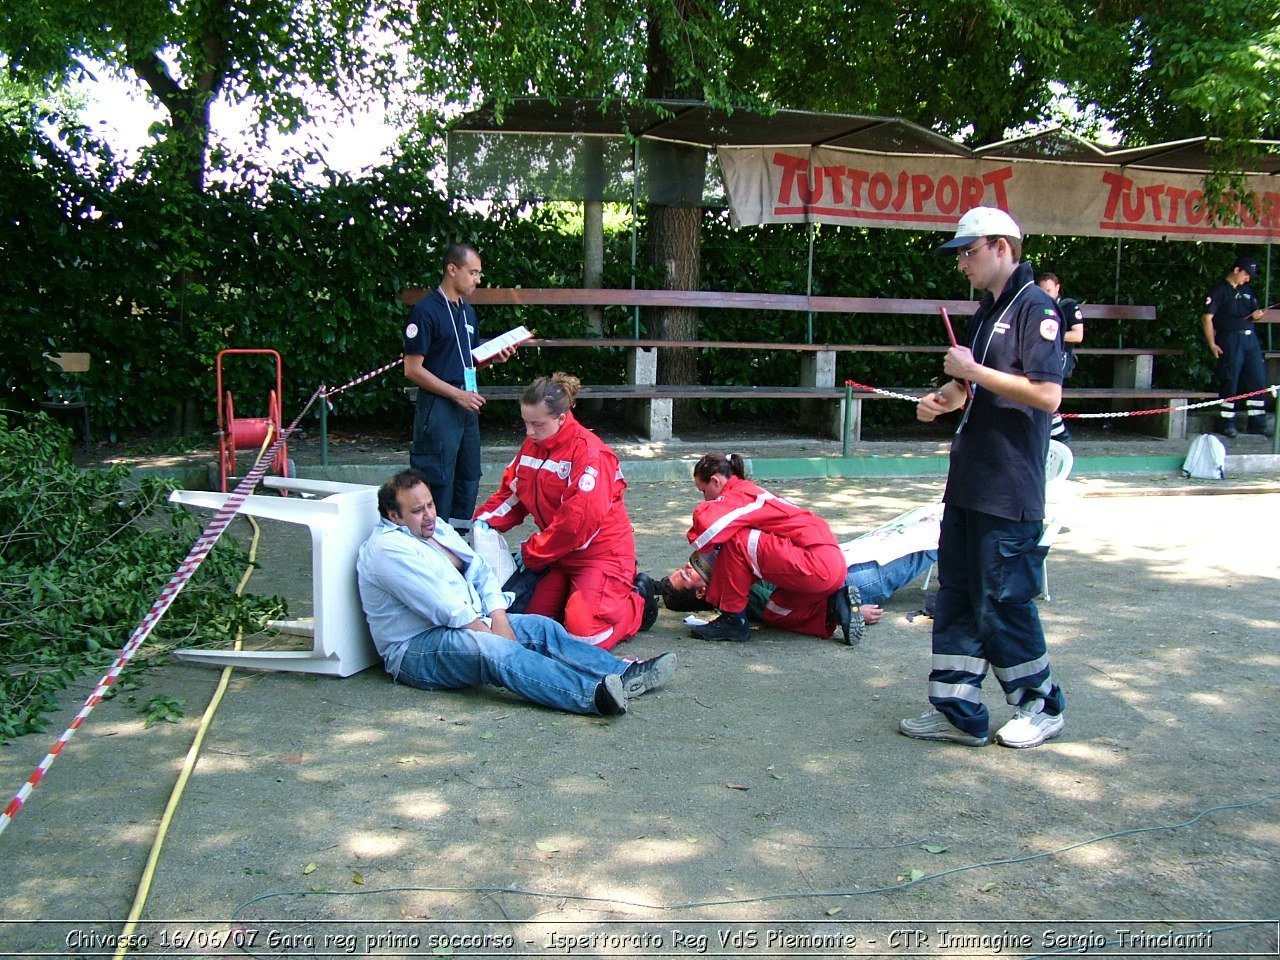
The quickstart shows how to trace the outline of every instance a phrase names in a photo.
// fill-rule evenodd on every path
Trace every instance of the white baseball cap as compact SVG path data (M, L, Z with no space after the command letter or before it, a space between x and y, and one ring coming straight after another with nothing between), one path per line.
M980 206L969 209L959 220L954 238L935 249L935 254L944 254L964 247L981 238L1005 236L1022 239L1022 232L1011 216L1003 210L997 208Z

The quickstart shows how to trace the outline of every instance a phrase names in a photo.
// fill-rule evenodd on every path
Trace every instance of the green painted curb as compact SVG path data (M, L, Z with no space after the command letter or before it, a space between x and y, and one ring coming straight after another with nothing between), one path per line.
M899 457L818 458L752 458L747 461L750 474L760 480L920 477L943 477L948 471L948 457ZM1145 474L1177 475L1184 458L1164 456L1109 456L1076 458L1072 475ZM303 478L378 485L386 481L399 467L393 464L354 464L323 467L316 465L297 465L297 475ZM621 463L625 477L632 483L690 482L696 458L672 460L632 460ZM135 468L133 477L166 477L185 489L210 489L210 469L206 466ZM482 468L485 481L496 482L506 463L488 463Z

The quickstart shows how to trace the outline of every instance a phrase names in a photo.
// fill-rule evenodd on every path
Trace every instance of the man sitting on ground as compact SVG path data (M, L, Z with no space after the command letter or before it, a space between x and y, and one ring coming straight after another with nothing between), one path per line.
M866 626L876 624L883 616L882 604L895 592L913 581L935 561L943 504L937 503L908 511L872 531L839 545L847 566L845 586L852 600L851 639L860 639ZM706 598L708 585L714 575L714 561L707 561L707 555L695 553L686 564L663 579L660 584L666 609L683 612L715 609ZM775 587L767 581L760 581L751 588L747 612L751 619L764 622Z
M499 685L533 702L574 713L613 716L627 712L628 700L664 685L673 674L677 660L673 652L643 661L625 661L568 633L563 626L546 616L507 614L507 599L489 567L447 523L438 523L433 497L422 473L406 469L379 488L378 507L382 519L360 550L357 565L361 601L377 649L394 680L426 690L460 689L485 684Z

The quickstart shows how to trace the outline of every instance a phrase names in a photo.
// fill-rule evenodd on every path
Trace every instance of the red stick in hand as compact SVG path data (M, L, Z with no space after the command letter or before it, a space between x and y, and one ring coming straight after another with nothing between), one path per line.
M945 326L951 346L959 346L946 308L940 305L939 310ZM972 398L973 392L971 385L966 381L960 381L963 385L967 395Z

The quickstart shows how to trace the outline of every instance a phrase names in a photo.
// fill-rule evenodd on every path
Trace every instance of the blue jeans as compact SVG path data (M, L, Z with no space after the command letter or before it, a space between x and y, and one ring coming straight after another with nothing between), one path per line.
M570 635L557 621L538 615L509 615L509 620L517 638L515 642L492 633L445 627L432 628L410 640L394 679L398 682L425 690L461 689L486 684L500 686L537 704L580 714L599 714L595 704L595 690L606 675L622 673L628 662Z
M869 561L852 565L848 569L845 586L853 585L858 588L861 602L867 604L882 605L898 590L910 583L927 570L937 557L936 551L920 551L900 557L885 564Z
M925 571L937 558L936 551L921 551L901 557L882 565L873 560L848 566L844 586L857 585L861 603L883 605L893 593L910 583ZM766 581L758 581L751 588L748 600L748 616L758 621L763 620L764 610L775 589L774 585Z

